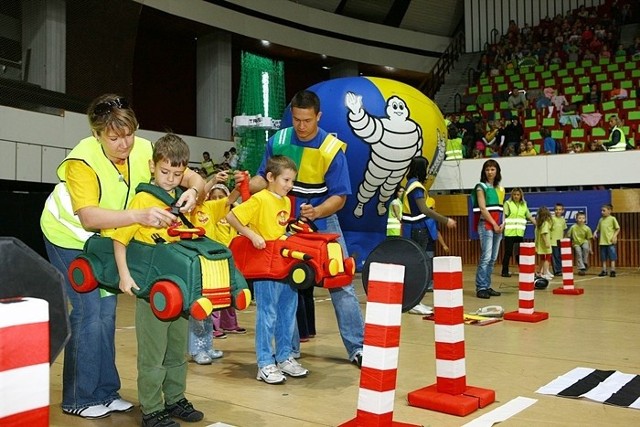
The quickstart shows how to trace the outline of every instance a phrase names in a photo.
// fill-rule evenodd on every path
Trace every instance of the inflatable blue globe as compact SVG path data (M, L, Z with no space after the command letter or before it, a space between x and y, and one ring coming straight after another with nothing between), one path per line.
M347 144L346 156L348 161L352 193L348 198L345 206L338 214L350 253L356 257L359 268L373 248L386 238L387 209L390 201L395 195L395 189L403 180L412 158L421 154L429 160L429 176L426 185L427 190L432 183L444 159L446 140L446 128L443 116L436 104L418 90L406 84L389 79L366 77L348 77L326 81L308 88L320 97L322 115L319 124L321 128L334 134ZM283 116L282 127L291 126L290 105Z

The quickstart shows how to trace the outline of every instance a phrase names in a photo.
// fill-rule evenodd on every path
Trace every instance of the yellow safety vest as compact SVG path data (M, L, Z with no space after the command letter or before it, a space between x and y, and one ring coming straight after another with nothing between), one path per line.
M127 181L122 177L111 161L106 157L98 140L92 136L84 139L74 148L58 167L57 174L61 182L57 184L45 203L40 222L43 233L50 242L58 246L71 249L82 249L86 240L98 230L85 230L78 217L73 211L70 195L66 186L65 179L67 160L79 160L84 162L96 173L99 186L99 207L107 209L120 210L125 209L135 194L135 189L139 183L149 182L151 177L148 163L152 156L152 146L150 141L142 138L135 137L134 146L128 158L129 166L129 176Z
M615 126L614 126L611 132L609 141L611 141L611 138L617 129L620 133L620 139L617 144L610 146L607 147L607 151L613 152L616 151L625 151L626 149L626 137L624 133L619 127Z
M400 208L402 216L402 204L400 200L396 198L390 203L388 214L387 229L386 236L401 236L401 223L400 218L396 217L393 208L394 205L396 205Z
M513 200L508 200L504 205L504 210L509 212L507 216L505 212L505 224L504 235L512 237L517 236L523 237L525 233L526 228L528 208L526 204L522 202L517 204Z
M285 155L291 158L298 168L298 173L293 188L289 194L298 197L322 197L327 195L328 191L325 180L325 176L331 164L337 153L341 150L346 151L346 144L333 135L329 133L318 148L295 145L291 144L291 139L293 132L293 128L286 128L274 133L272 149L274 155Z
M463 159L462 140L461 138L457 138L453 139L448 139L446 143L445 160L456 160Z

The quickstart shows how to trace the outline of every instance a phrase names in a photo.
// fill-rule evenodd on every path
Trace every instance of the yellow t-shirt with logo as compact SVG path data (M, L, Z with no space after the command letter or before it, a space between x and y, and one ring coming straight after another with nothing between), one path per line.
M232 239L237 233L227 222L225 216L230 210L227 197L220 199L206 201L199 205L192 211L190 219L194 226L204 228L206 232L206 236L223 244L228 246Z
M247 226L257 233L266 240L276 240L286 232L286 228L291 209L291 203L289 197L282 197L266 189L264 189L259 192L251 196L248 200L233 208L232 211L235 215L241 224Z

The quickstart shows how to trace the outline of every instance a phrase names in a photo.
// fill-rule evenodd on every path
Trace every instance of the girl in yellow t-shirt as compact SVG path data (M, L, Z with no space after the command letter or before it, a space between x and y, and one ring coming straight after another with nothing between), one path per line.
M541 206L537 212L535 220L535 248L541 262L540 271L540 275L549 281L552 280L553 276L549 269L552 250L551 243L550 234L552 223L551 213L547 207Z

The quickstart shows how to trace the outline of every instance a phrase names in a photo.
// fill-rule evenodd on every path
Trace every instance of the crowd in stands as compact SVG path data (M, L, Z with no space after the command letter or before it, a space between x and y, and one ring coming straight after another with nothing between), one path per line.
M640 3L627 0L613 0L596 7L582 6L563 15L542 19L538 26L520 25L512 20L505 34L494 44L488 46L479 63L480 75L478 85L469 87L463 112L446 116L449 135L447 159L588 152L605 150L611 145L611 135L619 135L614 128L623 134L628 148L634 148L635 133L640 137L640 108L636 102L637 89L640 85L640 37L636 37L633 44L626 46L620 43L620 30L624 24L640 21Z

